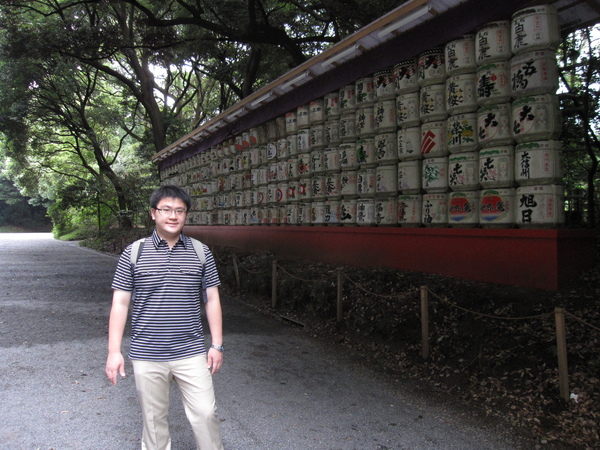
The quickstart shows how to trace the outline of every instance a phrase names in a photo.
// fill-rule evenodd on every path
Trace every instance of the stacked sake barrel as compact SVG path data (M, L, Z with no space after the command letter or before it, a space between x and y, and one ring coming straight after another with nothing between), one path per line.
M205 225L311 225L504 227L558 225L563 219L560 156L560 117L556 94L558 79L555 54L559 39L556 10L549 6L539 6L516 11L511 20L489 23L471 33L344 86L220 144L164 171L162 179L186 186L196 201L189 222Z

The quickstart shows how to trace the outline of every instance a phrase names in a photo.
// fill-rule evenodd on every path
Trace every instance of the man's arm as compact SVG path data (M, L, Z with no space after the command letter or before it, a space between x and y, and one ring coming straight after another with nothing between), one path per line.
M124 363L124 359L121 352L121 347L125 326L127 321L129 305L131 300L132 293L127 291L123 291L115 289L113 293L113 301L109 319L108 336L108 356L106 364L106 374L113 385L117 385L117 372L123 377L125 376Z
M210 330L212 344L219 345L223 345L222 320L222 311L218 286L206 288L207 300L205 307L205 311ZM208 366L211 370L211 373L214 374L220 369L223 363L223 353L216 349L210 348L207 353L208 357Z

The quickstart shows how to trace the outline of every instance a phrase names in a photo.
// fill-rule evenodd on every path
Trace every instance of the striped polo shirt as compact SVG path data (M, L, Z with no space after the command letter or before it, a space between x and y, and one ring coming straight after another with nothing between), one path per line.
M212 253L203 243L207 263L202 266L190 239L182 233L178 242L170 250L166 241L160 238L155 230L150 238L145 240L139 259L133 269L130 258L132 245L128 246L123 252L119 260L111 288L133 293L132 304L131 339L129 355L131 359L163 361L182 359L205 352L204 336L201 318L202 297L201 286L202 274L206 275L206 288L219 286L220 282Z

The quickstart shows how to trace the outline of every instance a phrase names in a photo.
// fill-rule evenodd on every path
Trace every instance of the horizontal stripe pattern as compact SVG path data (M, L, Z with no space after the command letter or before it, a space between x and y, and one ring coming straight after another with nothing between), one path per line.
M113 289L133 292L131 330L130 358L143 360L166 361L185 358L205 352L204 336L201 318L202 310L201 280L204 273L207 288L219 286L220 282L213 256L207 246L203 244L206 259L206 263L202 266L189 237L182 234L177 244L170 250L167 243L159 237L155 230L151 237L145 240L139 259L133 268L130 263L131 245L126 248L120 257L112 284Z

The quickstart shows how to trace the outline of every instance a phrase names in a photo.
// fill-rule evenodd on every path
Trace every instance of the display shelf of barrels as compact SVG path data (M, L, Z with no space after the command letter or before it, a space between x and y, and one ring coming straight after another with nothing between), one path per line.
M508 20L489 23L438 48L431 49L314 100L162 172L164 180L186 186L196 201L188 223L203 225L305 225L491 227L557 227L565 221L561 166L560 116L556 51L560 39L557 12L550 4L516 11Z

